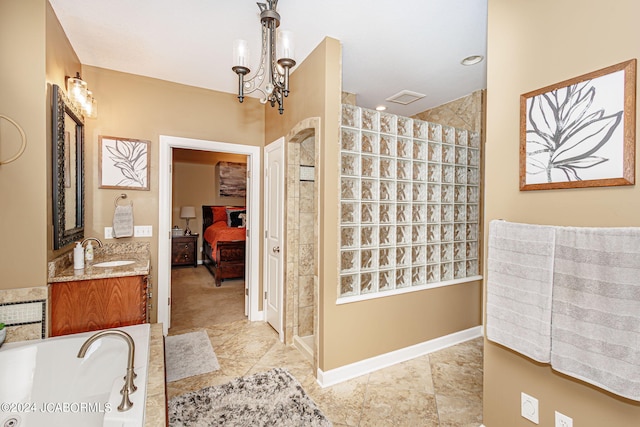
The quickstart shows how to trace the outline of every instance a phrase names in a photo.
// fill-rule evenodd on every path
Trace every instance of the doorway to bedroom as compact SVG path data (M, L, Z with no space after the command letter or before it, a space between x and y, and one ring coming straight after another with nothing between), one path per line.
M221 155L237 155L246 160L247 175L246 180L246 194L243 200L246 211L244 216L246 240L244 270L244 289L245 313L249 320L262 320L259 308L259 256L260 204L260 175L251 176L251 171L260 169L261 152L259 147L160 135L159 175L159 210L158 269L157 289L158 297L158 322L163 323L164 335L168 334L171 324L172 304L172 233L181 234L180 230L186 228L186 217L180 218L183 206L192 207L189 217L189 227L192 233L198 233L197 240L196 257L202 261L200 249L203 245L202 215L204 202L198 206L196 201L176 201L174 207L174 169L173 158L174 150L184 150L184 156L198 156L212 152ZM200 263L195 266L174 268L181 271L175 275L191 275L201 270L212 276ZM196 180L190 184L192 189L203 188L204 182ZM219 190L213 178L211 185ZM197 281L194 277L185 280ZM214 277L209 277L213 282L215 287ZM208 204L214 206L215 201ZM173 230L177 224L178 230ZM232 276L227 279L237 279Z
M246 319L248 308L246 302L244 274L245 259L246 179L247 156L243 154L228 153L180 148L173 148L172 153L172 186L171 209L172 225L171 266L171 334L199 327L227 323ZM218 247L222 248L224 260L220 260L215 252Z

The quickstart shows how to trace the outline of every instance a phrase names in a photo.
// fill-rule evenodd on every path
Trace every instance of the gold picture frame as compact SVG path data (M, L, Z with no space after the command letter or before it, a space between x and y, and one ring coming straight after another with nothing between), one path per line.
M108 189L149 190L150 170L150 141L126 138L106 136L99 136L99 188Z

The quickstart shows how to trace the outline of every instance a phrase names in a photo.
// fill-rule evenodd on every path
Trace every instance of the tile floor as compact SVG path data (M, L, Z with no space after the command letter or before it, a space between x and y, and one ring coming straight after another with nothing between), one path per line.
M311 365L296 348L280 343L276 332L267 324L260 322L249 322L243 317L242 281L225 281L221 288L215 288L206 268L200 266L194 269L173 269L172 274L172 326L170 335L200 330L207 331L221 367L218 371L167 383L168 398L208 386L222 384L234 378L279 367L287 368L298 380L306 391L335 426L386 426L478 427L482 422L482 366L483 340L479 338L362 376L331 387L321 388L314 378Z

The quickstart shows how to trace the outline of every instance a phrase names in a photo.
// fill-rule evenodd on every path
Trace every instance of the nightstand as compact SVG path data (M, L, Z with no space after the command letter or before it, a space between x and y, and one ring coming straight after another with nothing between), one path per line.
M197 252L198 234L191 234L193 235L175 236L172 237L172 253L171 257L172 261L172 266L178 266L193 265L193 267L197 267Z

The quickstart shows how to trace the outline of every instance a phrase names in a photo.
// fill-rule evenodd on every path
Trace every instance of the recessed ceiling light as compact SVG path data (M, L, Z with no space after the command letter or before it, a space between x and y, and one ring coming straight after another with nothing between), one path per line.
M376 107L376 110L379 111L384 111L388 108L387 107L383 105L380 105Z
M461 61L461 64L467 66L474 65L481 62L484 58L482 55L472 55L465 58Z

